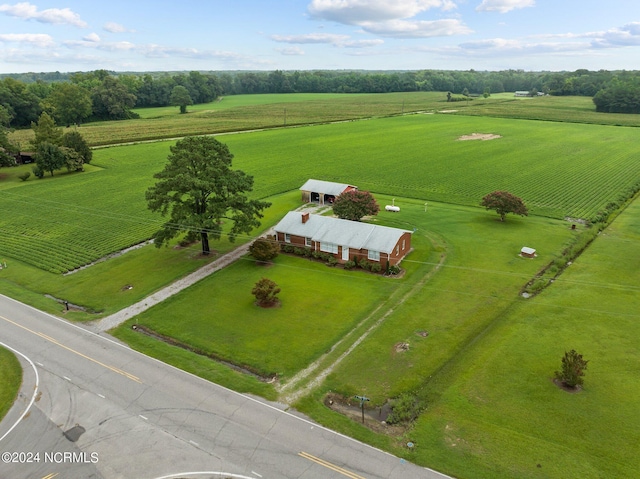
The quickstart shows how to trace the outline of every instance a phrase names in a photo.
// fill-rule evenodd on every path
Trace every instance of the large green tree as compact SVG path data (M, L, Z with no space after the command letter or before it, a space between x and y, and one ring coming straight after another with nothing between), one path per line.
M49 143L55 145L61 145L63 133L60 128L56 126L54 119L44 111L40 116L37 123L32 122L31 126L33 131L34 131L35 137L33 141L34 146L36 150L41 143Z
M171 93L170 100L172 106L179 106L181 115L182 114L186 113L188 105L192 105L193 101L191 97L187 88L181 85L178 85L173 88Z
M65 149L55 144L45 141L38 144L35 157L36 165L33 170L35 175L41 178L47 170L52 177L55 170L60 169L67 164L67 155Z
M379 211L379 206L371 193L367 191L353 190L349 190L339 195L336 199L333 205L333 212L340 218L354 221L358 221L365 216L371 216L376 215Z
M147 190L146 199L151 210L160 213L164 216L169 215L169 219L154 236L156 246L160 247L182 232L199 232L202 245L202 253L206 255L210 253L209 238L220 239L223 232L223 220L231 226L226 232L230 241L234 241L238 234L247 234L260 225L263 210L271 205L267 202L248 199L247 194L253 189L253 177L231 168L233 156L226 145L209 136L191 136L178 141L170 148L171 152L167 163L162 171L153 176L160 181Z
M616 77L604 88L597 92L593 98L593 101L596 106L596 111L600 112L617 113L630 113L635 114L640 113L640 78L635 77L620 78Z
M528 210L522 199L506 191L495 191L488 194L482 199L481 204L489 210L495 210L500 217L501 221L505 221L506 214L511 213L523 216L528 216Z
M84 138L80 132L76 130L70 131L64 134L62 138L62 146L66 147L73 150L78 154L81 159L83 164L87 164L91 162L92 158L92 152Z
M91 116L92 112L92 101L90 93L87 89L77 84L66 82L55 84L45 102L46 108L51 111L54 117L60 125L65 125L78 124Z
M106 76L100 85L92 89L93 113L96 118L112 120L132 118L137 116L129 110L133 108L136 102L136 95L130 92L126 85L116 78L111 76Z
M38 116L42 110L39 104L41 99L27 89L25 84L9 77L0 81L0 104L8 111L11 121L11 127L20 127L29 126L31 122L37 120Z

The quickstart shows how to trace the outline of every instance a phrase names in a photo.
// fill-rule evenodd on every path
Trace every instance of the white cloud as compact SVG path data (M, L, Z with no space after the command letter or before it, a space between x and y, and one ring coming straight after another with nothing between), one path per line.
M316 33L311 34L293 35L272 35L270 38L276 42L298 44L334 44L346 41L351 37L347 35Z
M392 1L384 0L313 0L307 9L313 17L351 25L359 25L363 22L378 22L399 19L410 18L424 11L434 8L445 10L455 9L456 5L452 0L396 0Z
M133 33L136 31L127 28L120 24L113 22L107 22L103 27L104 30L109 32L112 33Z
M524 8L531 7L535 5L535 0L483 0L481 4L475 9L478 11L482 11L493 12L506 13L512 10Z
M583 53L590 48L589 42L532 42L520 39L511 39L495 38L463 43L456 47L452 47L446 50L446 55L455 55L471 57L496 57L512 57L527 58L528 56L543 55L561 55Z
M380 39L372 39L370 40L358 40L342 42L336 46L347 48L368 48L384 44L384 41Z
M400 38L424 38L465 34L473 32L458 19L442 19L431 21L410 19L423 12L435 8L446 11L457 8L453 0L396 0L392 2L387 0L313 0L307 9L313 17L349 25L355 25L361 27L364 32L381 36Z
M592 35L595 37L593 46L599 48L604 48L628 46L635 46L640 45L640 22L633 22L622 26L624 27L612 29L608 31L599 33Z
M22 2L14 5L4 4L0 6L0 11L8 15L28 20L35 20L42 23L59 24L68 24L83 28L87 27L87 23L82 20L79 15L68 8L60 9L55 8L43 10L38 10L37 6L33 5L28 2Z
M334 34L316 33L311 34L293 35L273 35L269 38L277 42L296 44L329 44L337 47L352 48L366 48L380 45L384 43L384 41L380 39L360 40L353 40L347 35Z
M0 42L5 43L21 43L33 45L41 48L53 46L55 42L51 36L46 34L0 34Z
M96 34L91 34L78 41L66 41L62 43L69 48L90 48L103 51L129 51L137 49L136 45L130 42L102 42Z
M211 60L212 59L221 61L225 63L239 65L252 63L255 64L256 62L243 55L238 54L234 52L224 51L200 50L193 48L182 48L168 47L156 44L150 44L146 45L141 45L136 47L136 52L148 58L169 58L173 57L180 58L198 59Z
M361 26L366 32L383 36L398 38L424 38L467 34L472 33L472 30L456 19L443 19L445 20L427 21L416 21L394 20L376 23L363 23Z
M84 40L88 42L99 42L102 40L101 39L98 34L94 33L92 33L83 37L83 41Z
M283 55L288 56L300 56L305 55L305 53L301 48L295 46L291 47L290 47L278 49L275 50L277 51Z

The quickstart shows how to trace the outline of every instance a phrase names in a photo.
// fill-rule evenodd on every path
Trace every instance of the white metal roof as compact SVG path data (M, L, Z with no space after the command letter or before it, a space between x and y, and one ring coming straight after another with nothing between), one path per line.
M532 248L528 247L522 247L521 252L521 253L528 254L535 254L536 250Z
M310 238L314 241L331 243L355 249L363 249L387 253L391 253L396 244L403 234L411 231L325 216L310 214L306 223L301 222L303 213L294 211L289 213L273 228L277 232Z
M302 191L307 191L337 196L344 192L348 187L357 188L356 186L346 184L330 182L321 180L310 179L299 189Z

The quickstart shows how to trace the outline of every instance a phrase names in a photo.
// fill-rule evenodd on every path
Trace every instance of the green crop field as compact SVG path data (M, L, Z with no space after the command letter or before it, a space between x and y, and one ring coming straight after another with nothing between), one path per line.
M410 92L406 93L371 94L269 94L229 96L212 103L190 106L187 114L180 115L178 107L149 108L134 110L140 115L140 119L113 122L98 122L82 125L79 130L90 145L95 146L158 139L175 138L188 135L216 133L321 123L397 115L414 112L432 112L448 110L457 115L527 119L627 126L640 126L638 115L609 114L596 113L592 100L586 97L559 97L515 98L509 93L493 95L488 98L475 98L468 102L447 103L445 92ZM34 133L29 129L14 131L10 136L13 141L21 145L23 150L27 149Z
M560 218L568 216L593 220L607 204L629 196L640 180L639 146L635 143L637 129L602 126L455 116L438 114L408 116L280 131L269 131L246 135L222 137L239 159L237 164L256 175L256 192L265 195L296 188L309 177L357 184L360 188L391 195L471 205L476 205L487 192L505 188L526 200L532 213ZM473 133L487 133L501 135L499 139L487 141L458 141L459 137Z
M211 134L225 132L321 123L394 115L417 111L434 110L446 107L446 97L443 93L422 92L416 93L368 94L342 94L243 95L228 97L218 102L194 106L192 112L181 115L177 108L140 109L141 118L133 120L89 123L78 128L91 146L108 145L136 141L182 137L186 135ZM13 141L27 146L34 133L30 130L17 130L10 136Z
M188 106L188 114L205 112L220 111L235 108L275 104L282 105L284 109L288 103L303 103L325 101L345 101L362 100L365 95L361 94L339 94L319 93L317 94L266 94L244 95L234 95L222 97L211 103L192 105ZM164 117L175 117L180 116L178 107L170 107L144 108L137 108L133 110L136 113L143 119L159 118Z
M456 116L418 114L414 115L348 123L220 136L235 155L234 165L256 177L254 196L263 198L295 189L310 177L347 182L377 193L475 206L487 192L506 188L524 199L533 214L562 218L566 216L594 221L609 203L619 203L637 188L640 176L639 147L635 141L636 130L631 128ZM7 179L0 202L4 214L0 220L0 253L52 272L68 271L145 240L158 228L161 218L145 209L144 192L153 182L152 175L163 167L170 143L158 142L97 150L89 171L21 182L14 177ZM460 141L458 137L475 132L496 134L502 137L491 141Z

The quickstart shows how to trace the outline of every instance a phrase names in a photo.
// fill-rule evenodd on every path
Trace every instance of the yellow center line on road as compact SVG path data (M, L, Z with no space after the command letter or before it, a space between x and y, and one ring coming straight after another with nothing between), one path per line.
M58 476L58 473L51 473L43 477L43 479L52 479Z
M138 377L118 368L105 364L97 360L75 350L40 332L34 331L11 320L0 315L0 318L22 329L40 337L54 344L90 361L103 367L126 377L136 382L143 383Z
M322 459L316 457L305 452L300 452L299 455L300 456L311 461L337 472L352 479L366 479L364 477L340 467Z

